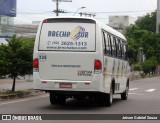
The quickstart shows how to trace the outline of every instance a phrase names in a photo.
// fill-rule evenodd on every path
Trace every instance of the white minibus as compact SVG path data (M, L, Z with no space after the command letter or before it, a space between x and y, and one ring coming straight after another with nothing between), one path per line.
M33 73L34 89L42 90L50 93L50 103L54 105L64 104L68 98L74 98L79 99L90 98L95 100L99 106L111 106L113 99L113 94L120 94L122 100L126 100L128 96L129 86L129 64L127 60L127 43L126 39L122 34L108 26L92 18L80 17L56 17L52 18L47 18L42 21L39 26L37 33L34 47L33 64Z

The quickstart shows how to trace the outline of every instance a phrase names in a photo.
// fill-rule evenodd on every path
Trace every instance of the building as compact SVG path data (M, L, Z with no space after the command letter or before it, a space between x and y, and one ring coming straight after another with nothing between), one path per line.
M30 37L35 37L37 32L38 26L40 22L41 21L33 21L32 24L15 24L14 27L14 31L17 36Z
M130 24L134 24L136 20L135 18L128 16L109 16L109 26L113 28L122 33L124 33L126 26L127 28Z
M5 39L8 38L12 37L12 36L14 33L13 22L14 24L14 18L12 17L4 16L0 16L0 44L6 44L7 43Z
M35 37L37 32L38 26L39 25L25 24L15 24L14 27L14 31L17 36L30 37Z

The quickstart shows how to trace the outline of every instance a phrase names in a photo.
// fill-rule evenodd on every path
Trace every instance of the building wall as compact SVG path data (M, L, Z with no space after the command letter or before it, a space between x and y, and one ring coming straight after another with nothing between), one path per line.
M14 29L15 33L17 36L30 37L35 37L38 29L38 25L36 24L19 24L17 25L18 24L14 25Z
M14 18L13 17L1 16L0 17L0 44L6 44L7 43L5 39L8 38L10 38L14 33L13 22L14 24Z
M128 16L109 16L109 26L110 26L118 31L122 33L124 33L126 26L127 28L130 24L134 24L136 19Z

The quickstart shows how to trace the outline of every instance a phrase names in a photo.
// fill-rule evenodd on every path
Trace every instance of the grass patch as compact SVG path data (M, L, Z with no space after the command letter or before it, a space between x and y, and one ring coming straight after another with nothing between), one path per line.
M0 91L0 99L4 100L3 99L5 100L8 99L22 98L32 96L36 96L44 93L41 92L36 90L30 89L26 90L21 90L12 92L11 90L4 90Z
M8 90L2 90L4 91L0 91L0 97L6 97L4 96L15 97L17 96L18 97L22 97L27 95L31 93L31 90L27 90L23 91L24 90L20 91L13 91L15 92Z

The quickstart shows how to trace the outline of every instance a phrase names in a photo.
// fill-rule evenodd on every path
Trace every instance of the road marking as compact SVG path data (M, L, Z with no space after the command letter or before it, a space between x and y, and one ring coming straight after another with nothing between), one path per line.
M150 90L146 90L146 92L152 92L156 90L157 89L148 89Z
M13 101L2 103L0 103L0 106L3 105L15 103L20 102L24 102L25 101L37 99L47 97L49 96L45 94L46 95L44 95L37 97L33 97L28 99L24 99Z
M143 94L133 93L129 93L129 94L134 95L145 95Z
M129 89L130 91L139 89L137 88L133 88Z

